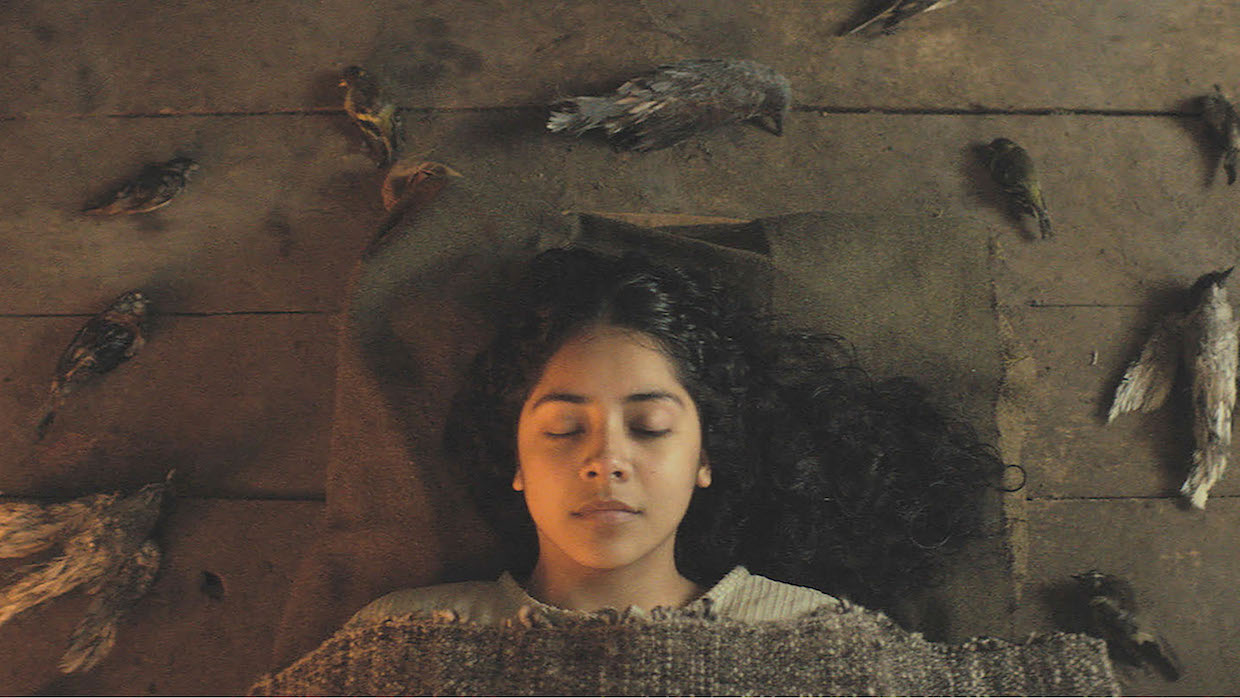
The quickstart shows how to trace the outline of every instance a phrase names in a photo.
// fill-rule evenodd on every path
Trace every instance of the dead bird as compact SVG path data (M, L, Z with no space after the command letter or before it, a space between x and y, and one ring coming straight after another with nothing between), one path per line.
M619 150L648 151L669 147L697 134L737 122L752 121L775 135L781 135L784 119L791 105L791 90L788 80L770 67L751 60L710 59L692 59L660 66L653 71L627 81L610 95L598 97L573 97L553 104L547 127L552 132L564 131L577 136L594 129L603 129L612 145Z
M384 245L388 236L404 218L408 212L429 204L449 182L453 178L463 177L460 173L445 164L431 161L423 161L416 164L411 162L394 164L386 177L381 192L388 215L369 243L365 255L372 255Z
M340 86L345 88L344 107L351 120L359 127L379 162L380 168L389 165L397 159L403 142L403 121L398 107L384 91L375 77L359 66L350 66L344 70Z
M158 519L172 476L170 472L165 481L148 485L128 497L117 493L91 495L60 504L17 502L0 503L0 556L19 557L60 545L63 553L50 561L19 570L20 578L0 591L0 626L27 609L79 588L94 597L85 616L74 631L69 646L59 665L65 674L90 669L109 653L115 642L118 622L149 588L158 570L160 555L158 546L148 539Z
M1007 138L996 138L985 148L986 162L994 180L1008 194L1021 212L1034 215L1038 220L1041 238L1045 239L1053 236L1051 223L1033 161L1026 150Z
M850 29L841 32L841 36L850 35L858 32L878 21L883 20L882 34L892 34L898 25L906 19L916 15L944 8L955 3L957 0L886 0L884 5L873 15Z
M1224 150L1222 158L1223 167L1226 173L1229 185L1234 184L1237 176L1237 161L1240 144L1240 117L1231 101L1227 99L1220 86L1216 84L1214 88L1215 92L1203 98L1202 116L1214 132L1219 144Z
M151 310L147 297L139 290L123 293L106 309L86 322L60 356L43 413L37 427L38 439L45 434L68 395L96 376L109 372L138 353L145 343L145 324Z
M1225 283L1231 272L1230 268L1200 276L1188 293L1184 308L1163 318L1143 348L1140 356L1128 367L1117 389L1107 421L1129 411L1150 411L1164 404L1174 383L1178 366L1182 363L1189 376L1193 410L1194 450L1189 474L1181 489L1181 494L1194 508L1203 509L1210 490L1226 470L1231 438L1231 422L1235 405L1238 355L1237 323L1228 300Z
M1204 275L1195 283L1189 297L1195 307L1186 319L1183 346L1185 364L1190 374L1195 447L1190 472L1180 492L1195 508L1204 509L1209 491L1226 470L1231 438L1233 412L1235 408L1238 352L1237 326L1224 284L1234 268Z
M199 165L193 160L185 157L178 157L163 163L151 164L144 167L136 177L97 201L84 207L83 214L99 216L126 215L149 212L166 206L185 189L191 173L199 169Z
M1121 578L1094 570L1073 575L1088 606L1089 633L1106 641L1114 657L1126 663L1139 667L1153 666L1166 680L1177 681L1183 674L1182 665L1169 644L1136 614L1135 593L1130 584Z
M440 183L440 187L450 177L462 177L460 173L445 164L431 161L421 161L416 163L406 162L394 164L386 176L381 189L385 210L393 211L407 194L425 189L420 183L430 180Z

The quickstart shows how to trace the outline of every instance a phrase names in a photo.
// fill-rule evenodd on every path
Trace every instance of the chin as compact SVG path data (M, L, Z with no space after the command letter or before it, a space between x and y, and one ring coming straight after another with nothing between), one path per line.
M595 551L581 555L574 555L573 558L576 562L584 567L602 572L615 570L624 568L636 562L640 556L620 552Z
M614 540L607 541L590 540L582 542L569 552L569 556L578 564L587 568L600 571L610 571L625 568L640 560L651 551L637 548L632 545L632 541Z

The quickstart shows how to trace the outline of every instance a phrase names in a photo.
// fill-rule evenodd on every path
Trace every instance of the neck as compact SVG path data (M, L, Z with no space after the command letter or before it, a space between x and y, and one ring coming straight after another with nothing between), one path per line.
M597 569L585 567L563 556L542 553L527 584L530 595L545 603L565 609L581 611L595 611L605 608L625 609L632 605L648 610L658 606L681 607L698 597L704 591L697 584L679 574L672 560L640 560L623 567L612 569Z

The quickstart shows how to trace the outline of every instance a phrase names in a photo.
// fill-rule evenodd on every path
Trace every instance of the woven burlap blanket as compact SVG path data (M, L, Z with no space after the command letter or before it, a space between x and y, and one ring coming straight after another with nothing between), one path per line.
M843 604L793 621L752 623L662 614L628 617L621 615L553 625L528 616L500 627L456 622L450 613L434 618L404 616L340 631L286 670L264 677L250 689L253 695L992 695L1118 695L1119 688L1103 642L1083 635L1056 633L1033 636L1021 644L993 639L976 639L957 645L935 643L902 629L884 615Z

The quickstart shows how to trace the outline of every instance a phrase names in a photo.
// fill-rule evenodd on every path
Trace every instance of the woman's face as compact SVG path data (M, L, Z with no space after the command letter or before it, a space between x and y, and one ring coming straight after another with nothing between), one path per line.
M696 406L676 377L674 366L648 335L609 326L590 328L568 341L552 356L522 408L518 426L518 467L512 487L522 492L538 532L541 564L549 560L570 562L595 570L611 570L664 555L674 565L674 536L696 487L710 485L710 472L701 449L701 427Z

